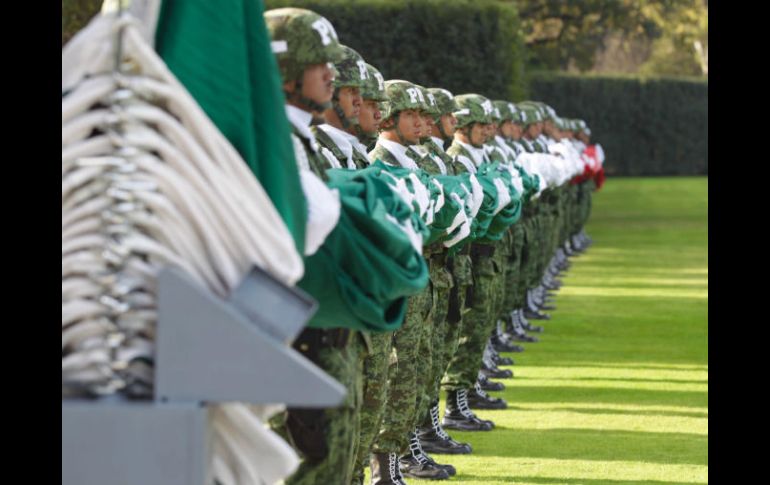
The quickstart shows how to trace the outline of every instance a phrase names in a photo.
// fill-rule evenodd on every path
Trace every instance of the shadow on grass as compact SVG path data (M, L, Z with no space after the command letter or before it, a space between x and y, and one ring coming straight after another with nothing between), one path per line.
M645 463L700 465L707 465L708 445L708 436L699 434L585 429L514 429L498 426L487 437L477 433L452 431L452 437L459 441L472 443L474 456L562 459L576 459L610 461L638 461L642 458Z
M665 405L691 407L708 407L708 391L684 391L594 387L572 387L567 385L555 387L543 386L531 386L511 384L503 392L494 394L505 398L510 403L539 402L610 404L659 405Z
M678 366L674 365L661 365L653 363L645 364L637 361L627 364L621 362L607 363L591 361L555 361L548 365L555 367L562 367L577 366L586 367L609 368L625 369L632 370L649 370L672 371L708 371L708 365L692 364L683 364ZM516 354L510 353L501 353L509 356Z
M506 475L494 476L486 475L482 476L469 474L463 474L458 471L456 479L465 480L496 481L506 483L524 483L547 484L601 485L628 485L632 484L649 485L693 485L693 482L682 482L649 480L621 480L603 479L569 478L547 477L521 476L512 476Z
M548 412L570 412L584 414L594 414L598 415L605 414L611 414L636 416L684 417L701 418L708 418L708 412L686 411L669 411L653 410L647 411L640 409L631 409L595 408L566 407L554 408L520 408L515 405L509 405L508 409L512 409L518 412L535 412L539 413Z
M625 377L549 377L551 376L532 377L517 375L514 379L518 381L534 380L577 381L608 381L631 382L654 383L687 384L708 384L708 379L693 380L681 379L652 379Z

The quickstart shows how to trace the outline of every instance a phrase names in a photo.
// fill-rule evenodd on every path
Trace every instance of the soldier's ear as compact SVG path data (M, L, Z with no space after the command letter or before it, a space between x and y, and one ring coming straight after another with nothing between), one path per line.
M296 87L296 80L292 80L290 81L284 82L283 87L283 91L289 93L293 93Z
M394 118L390 118L386 120L381 122L379 128L381 130L385 130L390 129L394 127Z

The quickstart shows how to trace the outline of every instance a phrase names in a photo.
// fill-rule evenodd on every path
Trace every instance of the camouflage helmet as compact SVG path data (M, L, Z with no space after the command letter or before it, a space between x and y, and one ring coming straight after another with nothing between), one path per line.
M487 124L493 122L492 117L493 106L490 100L478 94L464 94L456 96L455 99L458 109L454 114L458 121L458 128L470 125L474 123L478 123Z
M508 111L510 114L510 120L517 124L521 124L523 122L521 110L512 102L507 102Z
M365 64L367 70L368 76L367 78L361 87L361 95L363 99L379 101L385 101L388 99L385 91L385 82L383 76L376 68L369 64Z
M565 118L557 117L554 118L554 123L556 127L560 130L566 130L570 129L569 126L569 122L570 121Z
M554 109L545 103L540 101L534 101L533 103L538 107L540 112L543 117L543 120L553 120L557 117L556 112Z
M498 124L498 125L504 121L504 117L503 112L502 113L497 105L496 107L493 101L492 104L492 110L490 115L493 123Z
M535 101L531 101L523 101L517 104L520 109L526 111L528 120L527 121L528 124L545 120L544 111L540 105Z
M441 88L428 88L428 90L435 97L439 111L439 116L452 113L458 110L457 105L454 99L454 95L448 90Z
M496 111L499 112L499 122L501 123L509 120L514 121L514 115L516 111L515 106L511 103L501 100L496 100L492 102Z
M343 45L339 45L343 52L343 58L334 64L337 72L333 84L335 88L346 87L353 87L362 88L369 76L365 61L359 53L350 47Z
M587 124L584 120L580 119L574 121L576 121L576 133L580 132L584 132L585 134L590 136L590 129L589 129Z
M434 118L440 117L441 113L437 100L433 93L426 88L422 86L416 85L422 92L424 103L424 107L422 111Z
M521 122L525 127L544 120L540 111L536 105L525 103L527 102L522 102L517 105L521 118Z
M555 109L548 105L544 103L542 103L542 105L546 114L547 118L551 119L555 121L558 117L556 112Z
M310 10L295 8L280 8L264 12L264 17L271 40L271 46L279 65L279 69L284 82L301 78L306 67L314 64L333 63L340 61L343 56L335 29L327 19Z
M389 80L384 82L387 100L382 102L382 121L386 120L392 117L401 111L412 110L423 111L425 108L425 101L423 92L419 87L408 81L402 80Z

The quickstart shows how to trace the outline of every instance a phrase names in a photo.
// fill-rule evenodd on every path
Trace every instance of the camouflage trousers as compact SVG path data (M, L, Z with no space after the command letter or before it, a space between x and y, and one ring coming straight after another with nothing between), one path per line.
M447 253L443 251L430 257L430 274L433 300L434 302L432 318L428 325L424 326L423 336L420 344L418 366L418 386L419 392L415 425L422 425L428 417L431 404L439 399L440 381L446 367L446 338L448 330L447 318L449 309L449 298L454 282L451 274L447 267Z
M302 459L301 463L297 471L284 482L288 485L310 485L322 483L348 483L352 480L360 433L360 411L362 400L362 353L366 353L366 347L358 332L352 332L348 345L343 348L330 347L319 350L316 364L332 377L341 383L348 391L343 403L337 408L291 410L291 417L285 412L274 417L270 422L272 428L294 447ZM303 427L319 431L315 433L304 432Z
M523 264L523 251L526 238L525 220L522 218L511 227L507 235L509 247L509 253L508 258L504 265L506 269L505 274L505 292L503 308L504 312L509 312L513 310L523 308L525 303L525 291L522 284L524 271Z
M525 215L521 224L523 231L524 239L522 247L521 264L522 268L521 272L519 293L523 302L526 302L526 292L531 289L537 286L539 278L538 271L545 241L544 236L544 216L541 212L540 207L541 202L538 201L529 213Z
M481 366L483 351L494 324L491 312L495 305L494 279L500 270L493 257L494 246L479 246L472 247L473 275L473 281L472 290L468 292L466 304L470 307L470 311L463 317L458 346L441 385L448 390L470 389L476 381L478 372Z
M360 437L353 483L362 483L364 475L364 469L368 466L370 454L376 437L381 427L387 403L388 389L388 374L394 332L371 334L371 350L364 360L363 365L364 380L363 401L360 416Z
M593 180L589 180L580 184L579 185L577 200L578 212L576 225L575 225L573 234L580 232L584 227L590 216L592 197L592 193L595 187Z
M371 450L376 453L404 453L408 447L408 434L413 430L416 418L416 404L418 394L417 381L418 361L423 358L417 354L425 326L430 324L433 304L432 287L430 283L424 290L409 299L404 324L393 335L393 348L389 368L389 390L382 425Z
M496 264L498 271L493 281L493 287L494 295L493 304L490 310L492 323L492 331L494 331L495 325L499 319L506 320L507 314L511 309L506 307L507 290L507 281L509 273L509 260L511 256L512 246L512 242L509 229L504 234L501 240L495 244L496 248L493 258Z

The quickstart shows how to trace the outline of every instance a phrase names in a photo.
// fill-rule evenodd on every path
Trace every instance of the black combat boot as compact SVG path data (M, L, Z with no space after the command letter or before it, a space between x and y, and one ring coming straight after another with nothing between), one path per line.
M485 352L489 352L490 359L497 365L514 365L514 362L512 358L502 356L495 350L490 341L488 341L487 346Z
M490 396L483 391L478 383L476 383L473 389L468 392L468 404L471 409L507 409L507 402L502 398Z
M418 436L422 448L425 452L445 454L470 454L472 451L471 445L464 443L460 443L452 439L441 426L439 415L439 406L436 402L431 408L429 414L430 424L423 427L418 430Z
M370 460L371 476L371 485L407 485L403 478L399 468L399 461L396 453L372 453Z
M532 292L531 290L527 292L527 305L524 311L525 317L529 319L546 320L550 320L550 315L540 312L533 298Z
M512 318L511 324L512 334L512 340L519 342L537 342L540 340L538 338L533 336L527 335L520 321L516 319Z
M501 391L505 389L505 385L501 382L489 380L481 371L477 375L477 381L482 389L486 391Z
M480 370L486 377L491 378L513 378L513 372L509 369L501 369L497 367L495 363L486 362L482 359L482 366Z
M419 440L414 432L410 433L409 452L399 459L399 467L403 476L409 478L423 479L442 480L450 478L449 472L428 458L420 446ZM452 467L453 472L455 467Z
M449 391L447 395L447 400L445 412L442 424L444 428L462 431L489 431L494 427L494 423L488 420L481 420L469 409L467 399L467 390L464 389L455 391Z
M507 340L501 335L497 332L497 325L494 332L493 332L489 342L493 348L497 352L515 352L517 346L511 342Z
M544 329L542 326L535 325L529 322L524 315L525 314L521 311L516 314L515 317L521 326L527 331L539 333L542 333Z

